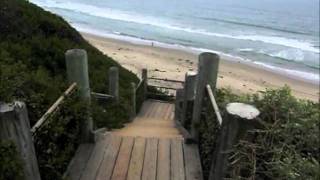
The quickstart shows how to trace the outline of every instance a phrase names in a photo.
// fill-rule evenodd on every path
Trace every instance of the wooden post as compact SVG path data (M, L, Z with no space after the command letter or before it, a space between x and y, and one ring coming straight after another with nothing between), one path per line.
M147 99L147 92L148 94L147 90L148 84L148 80L147 69L145 68L143 69L142 70L142 80L144 80L143 87L144 91L143 89L144 99L144 100Z
M18 152L23 162L24 180L41 180L38 164L31 133L30 130L30 125L27 112L26 105L22 102L17 101L11 104L0 104L0 140L8 140L12 141L16 146Z
M131 96L131 101L132 105L130 106L132 106L131 115L131 120L133 120L136 115L136 85L133 81L131 84L132 95Z
M181 120L182 106L183 98L184 90L182 89L177 89L176 92L175 108L175 120L181 121L179 120Z
M86 118L86 122L84 122L81 126L81 141L84 142L92 142L93 140L93 133L92 135L93 127L93 122L90 116L90 104L91 98L89 80L88 69L88 65L87 54L85 50L81 49L70 49L72 50L68 50L65 54L67 71L68 79L69 83L71 84L76 81L79 92L79 94L82 100L86 103L87 103L87 113L88 117Z
M199 135L198 128L200 121L201 110L202 110L203 99L205 92L206 85L209 84L214 92L215 90L216 84L218 71L219 61L220 58L217 54L205 52L200 54L199 57L198 69L197 82L195 98L194 103L192 119L191 134L195 141L198 141Z
M185 76L184 91L183 102L182 113L181 118L182 124L185 128L186 119L189 118L191 118L186 114L190 114L188 110L191 110L192 112L192 106L195 95L196 72L190 71L188 72L187 72Z
M258 117L260 113L258 109L251 105L240 103L229 103L226 108L227 112L226 116L223 120L221 129L217 144L215 151L213 155L213 159L210 172L209 180L224 179L227 172L229 152L232 150L233 146L237 144L244 136L249 129L253 129L256 122L256 118Z
M114 96L114 99L117 103L119 99L119 72L118 67L111 67L109 70L109 94L113 96Z

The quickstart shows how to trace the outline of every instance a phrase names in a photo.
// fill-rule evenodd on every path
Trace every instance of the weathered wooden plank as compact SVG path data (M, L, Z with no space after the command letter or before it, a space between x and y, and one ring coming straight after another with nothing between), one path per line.
M166 114L166 119L169 120L174 120L169 118L171 118L171 115L174 111L174 105L172 104L170 104L167 115Z
M163 109L163 111L161 115L161 118L165 120L167 119L167 115L170 108L170 104L166 103L165 102Z
M157 180L170 180L170 139L161 139L159 140L158 151L158 159L157 164L158 162L157 171Z
M147 138L146 146L144 163L142 175L142 180L156 180L157 168L157 159L158 139L153 138L149 138L148 140Z
M154 112L154 117L158 118L162 118L162 115L164 103L156 103L157 105L157 107Z
M182 145L182 141L178 139L172 139L171 142L171 179L178 180L184 180L185 178L184 165L183 150Z
M163 109L163 103L156 103L157 105L157 107L154 112L154 117L161 118L161 113Z
M129 162L131 157L131 153L133 145L134 139L131 137L123 137L117 160L113 171L112 180L125 180L127 176L128 166L129 168Z
M174 113L175 109L174 111L175 107L173 107L171 111L169 116L169 120L174 120Z
M94 147L94 144L80 144L80 145L77 150L75 155L69 165L65 174L66 179L75 180L79 180L82 174L91 155L92 151Z
M103 160L99 169L96 180L109 180L111 177L113 171L120 147L121 143L121 137L117 136L111 136L110 143L104 155Z
M151 106L149 117L153 117L152 118L156 117L155 114L156 111L158 107L158 103L156 102L152 102L152 108Z
M148 109L151 103L149 102L151 101L145 101L143 104L143 105L140 111L138 116L143 117L141 116L146 116L148 111Z
M93 150L90 158L87 163L86 168L85 167L82 177L81 175L81 180L93 180L96 178L97 172L101 164L106 148L109 143L110 137L111 136L106 136L97 142Z
M155 104L152 102L150 102L150 104L146 109L146 115L144 116L149 117L151 117L152 113L153 108L154 110Z
M134 145L132 152L129 168L127 178L129 180L140 180L143 168L144 156L145 150L145 146L146 142L145 138L135 138Z
M195 144L184 144L183 146L184 154L185 168L186 180L203 180L201 163L197 145Z
M167 120L168 119L167 116L168 118L168 113L170 110L171 104L167 103L165 103L164 111L162 115L161 114L162 119Z

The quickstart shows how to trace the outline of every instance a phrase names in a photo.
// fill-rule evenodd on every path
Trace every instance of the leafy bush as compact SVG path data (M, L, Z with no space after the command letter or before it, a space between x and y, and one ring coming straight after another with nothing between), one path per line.
M2 0L0 3L0 68L1 66L0 100L9 102L15 99L25 101L28 106L29 113L32 125L37 120L54 101L66 87L66 72L64 54L67 49L78 48L87 49L88 57L90 84L92 91L103 93L107 93L108 85L108 70L111 66L115 66L119 67L120 82L119 83L120 95L125 101L129 101L130 82L138 82L137 77L130 72L123 68L117 63L107 56L103 54L83 39L80 34L69 25L61 18L34 5L24 0ZM126 113L127 111L121 112Z
M218 90L216 98L224 117L226 104L232 102L242 102L255 105L261 112L259 117L263 126L259 129L253 130L248 133L249 139L245 139L239 142L234 148L232 154L230 154L230 162L234 162L230 165L228 177L234 179L319 179L320 175L319 170L319 148L320 144L319 139L319 130L320 116L319 103L302 100L298 100L292 96L289 88L285 87L277 90L267 90L259 94L238 96L225 89ZM216 133L215 128L217 127L214 123L214 118L213 116L207 124L202 123L200 128L201 132L201 136L200 149L205 176L207 177L210 168Z
M75 95L67 98L64 102L55 113L48 118L45 123L41 127L34 135L34 143L38 159L39 166L41 174L43 179L60 179L65 171L71 159L79 144L80 130L80 126L87 116L85 104L80 101L79 97Z
M14 180L19 180L23 178L22 169L22 162L19 156L15 146L11 141L0 141L0 180L9 180L7 179Z
M92 91L102 93L107 93L108 87L108 69L112 66L117 66L119 69L119 92L121 99L121 105L112 105L112 107L103 107L96 104L93 113L93 119L99 127L105 126L109 128L119 127L128 120L130 105L130 82L138 83L138 79L135 75L123 68L113 60L96 49L83 39L81 35L60 17L44 10L24 0L0 0L0 101L9 102L16 100L24 101L27 105L31 127L39 119L68 86L66 80L66 71L64 53L69 49L78 48L85 49L88 54L88 58L90 85ZM48 174L42 179L59 179L71 157L72 157L77 145L76 137L78 132L77 125L81 119L81 110L80 112L74 103L71 107L60 112L44 127L40 133L36 135L36 149L41 170L41 174ZM1 170L0 174L4 174Z

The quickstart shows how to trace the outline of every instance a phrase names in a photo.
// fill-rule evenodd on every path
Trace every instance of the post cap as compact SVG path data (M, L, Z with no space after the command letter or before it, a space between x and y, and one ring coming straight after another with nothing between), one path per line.
M68 56L72 55L75 56L82 56L87 54L86 50L82 49L70 49L66 51L65 55Z
M251 105L242 103L234 102L236 103L229 103L226 108L228 112L229 113L233 115L239 116L239 117L250 120L256 118L258 115L259 117L260 112L257 108Z

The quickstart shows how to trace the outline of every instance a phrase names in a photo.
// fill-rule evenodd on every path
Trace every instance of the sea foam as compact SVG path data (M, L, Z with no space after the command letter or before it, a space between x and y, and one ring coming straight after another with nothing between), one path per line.
M220 55L222 59L233 61L241 61L249 64L253 64L264 69L284 75L309 82L315 84L319 84L319 74L317 73L306 72L302 71L283 68L260 62L249 59L213 50L204 48L190 47L177 44L172 44L155 41L151 40L143 39L131 36L126 36L122 35L117 32L108 33L93 29L84 27L80 25L76 26L79 31L97 35L100 36L121 40L136 44L145 45L149 45L153 44L155 46L164 48L175 49L193 53L198 54L204 52L209 52L216 53ZM241 49L244 50L252 50L250 49Z
M284 37L275 36L257 35L240 35L211 32L205 29L201 29L192 27L185 27L176 22L173 22L169 20L159 20L157 17L147 16L133 12L117 10L111 9L106 7L102 8L95 6L82 3L69 2L61 1L35 0L31 0L35 3L41 6L48 8L57 8L69 10L82 13L93 16L115 20L123 21L141 24L159 27L178 31L182 31L190 33L203 35L224 38L252 41L257 41L265 43L300 49L306 51L314 52L315 53L320 53L319 48L316 47L310 42L295 39L291 39Z

